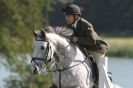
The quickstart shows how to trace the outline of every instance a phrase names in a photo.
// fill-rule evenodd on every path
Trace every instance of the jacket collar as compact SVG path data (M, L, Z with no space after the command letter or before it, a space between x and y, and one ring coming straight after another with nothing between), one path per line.
M74 24L71 25L75 28L77 27L77 24L80 19L79 17L74 23Z

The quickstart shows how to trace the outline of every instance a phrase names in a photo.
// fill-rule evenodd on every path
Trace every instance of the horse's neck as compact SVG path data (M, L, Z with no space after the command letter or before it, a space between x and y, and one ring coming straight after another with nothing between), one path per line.
M82 61L84 61L84 56L80 50L79 49L79 48L71 46L69 46L67 47L71 49L70 50L68 49L64 50L66 49L62 49L61 53L59 53L59 62L57 63L58 67L62 69L63 68L70 67L80 63ZM60 52L60 51L59 50L59 52Z
M55 34L50 34L48 35L50 40L56 45L56 51L59 57L58 59L60 60L56 63L62 68L63 67L67 67L71 65L75 60L77 61L81 61L79 60L83 61L84 59L84 57L82 53L79 49L79 48L76 47L69 44L66 39L63 38Z
M58 35L53 33L48 33L47 35L48 41L49 39L51 43L52 42L55 46L57 48L56 52L57 51L60 51L60 49L64 49L65 51L69 51L70 49L70 47L67 47L69 44L66 39L65 39ZM59 50L58 50L58 49L59 49Z

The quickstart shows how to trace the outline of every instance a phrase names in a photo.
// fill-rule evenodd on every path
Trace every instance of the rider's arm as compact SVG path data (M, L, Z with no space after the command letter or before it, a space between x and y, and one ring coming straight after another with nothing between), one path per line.
M85 36L86 37L78 37L77 36L78 40L77 42L82 45L87 45L92 46L96 44L96 37L97 35L93 29L93 26L90 24L83 24L83 28Z

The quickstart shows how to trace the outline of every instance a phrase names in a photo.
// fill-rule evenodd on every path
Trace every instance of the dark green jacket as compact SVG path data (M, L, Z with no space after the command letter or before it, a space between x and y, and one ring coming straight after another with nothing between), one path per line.
M100 38L94 30L92 25L90 24L92 23L90 23L84 19L82 18L80 18L77 22L76 28L71 27L73 26L67 26L72 29L74 33L73 36L77 37L78 38L78 42L77 43L81 46L87 49L87 50L94 51L105 54L107 52L108 48L108 44Z

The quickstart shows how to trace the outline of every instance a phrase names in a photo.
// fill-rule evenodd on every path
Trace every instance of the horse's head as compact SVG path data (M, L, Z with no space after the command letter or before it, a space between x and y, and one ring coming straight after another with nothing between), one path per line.
M66 38L65 38L62 36L69 37L71 34L72 36L72 31L69 29L62 27L53 28L51 27L46 28L48 29L37 31L33 31L33 33L35 37L35 41L33 45L33 51L32 64L32 68L33 74L35 74L39 72L41 67L44 65L42 64L46 64L51 61L50 57L51 59L54 55L55 52L56 54L60 55L60 57L65 55L67 51L68 52L70 48L69 45L69 43ZM58 60L59 62L59 59Z
M53 51L51 47L50 43L47 39L46 34L43 30L39 31L33 31L33 33L35 37L35 41L33 45L33 54L31 64L32 62L32 70L33 74L35 74L39 73L41 68L42 68L43 64L44 64L50 61L53 56Z

